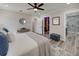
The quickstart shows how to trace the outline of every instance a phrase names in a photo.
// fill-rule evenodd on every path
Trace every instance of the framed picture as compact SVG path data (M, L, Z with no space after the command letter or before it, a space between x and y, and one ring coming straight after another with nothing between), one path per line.
M60 16L56 16L58 17L53 17L52 20L52 24L55 25L60 25Z

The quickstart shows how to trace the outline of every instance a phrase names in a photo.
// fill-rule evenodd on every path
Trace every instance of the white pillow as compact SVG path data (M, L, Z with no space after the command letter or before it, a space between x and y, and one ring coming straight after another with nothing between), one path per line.
M13 33L9 32L8 31L8 35L7 33L8 40L10 43L14 41L15 37Z

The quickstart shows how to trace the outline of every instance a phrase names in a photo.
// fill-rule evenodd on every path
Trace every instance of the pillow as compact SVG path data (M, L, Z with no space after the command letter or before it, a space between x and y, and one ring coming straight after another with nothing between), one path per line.
M6 56L8 51L9 43L8 45L8 40L5 34L1 32L0 33L0 55L2 56Z
M1 29L0 32L5 33L3 34L7 35L7 32Z
M7 28L3 28L3 29L5 32L9 32Z
M10 32L9 33L8 31L7 36L9 43L13 42L15 38L14 34Z
M2 26L0 26L0 32L4 33L6 36L7 34L6 30L8 30Z

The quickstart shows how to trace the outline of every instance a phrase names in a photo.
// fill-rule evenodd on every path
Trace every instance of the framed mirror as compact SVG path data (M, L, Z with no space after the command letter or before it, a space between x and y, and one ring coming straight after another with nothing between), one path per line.
M26 23L26 19L24 18L20 18L19 21L20 24L25 24Z

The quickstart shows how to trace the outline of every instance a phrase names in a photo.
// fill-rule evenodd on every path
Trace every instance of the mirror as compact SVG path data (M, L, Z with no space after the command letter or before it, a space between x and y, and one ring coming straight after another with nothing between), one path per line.
M25 18L20 18L19 23L21 24L25 24L26 22Z
M69 33L78 33L79 31L79 12L72 12L74 13L70 13L66 15L66 30L67 34L65 35L69 35Z

